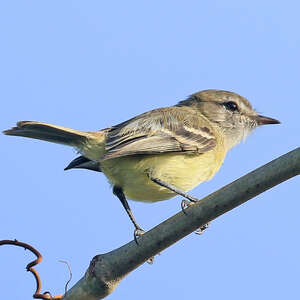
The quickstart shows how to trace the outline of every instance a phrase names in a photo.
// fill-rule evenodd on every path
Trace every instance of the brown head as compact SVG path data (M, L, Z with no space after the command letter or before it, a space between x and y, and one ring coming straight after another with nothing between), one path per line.
M278 120L268 117L260 115L253 109L250 102L245 98L233 92L221 90L205 90L192 94L189 98L178 103L178 106L191 106L195 107L210 121L221 129L225 135L226 145L228 149L239 143L241 140L245 139L252 130L261 125L274 124L280 124Z

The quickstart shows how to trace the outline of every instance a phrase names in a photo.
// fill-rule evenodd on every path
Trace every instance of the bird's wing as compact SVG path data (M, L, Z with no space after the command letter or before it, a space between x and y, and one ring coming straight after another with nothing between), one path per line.
M106 150L107 151L102 160L133 155L152 154L156 154L168 152L186 152L203 153L213 149L216 145L216 138L211 129L206 126L204 118L195 111L189 108L177 107L168 107L154 110L143 114L118 125L112 127L107 131Z

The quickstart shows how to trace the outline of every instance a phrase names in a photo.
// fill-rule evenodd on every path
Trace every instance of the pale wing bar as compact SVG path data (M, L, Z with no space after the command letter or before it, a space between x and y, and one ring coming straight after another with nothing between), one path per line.
M157 154L167 152L186 152L203 153L213 149L216 145L216 141L215 137L209 128L203 126L202 122L196 123L192 128L190 124L185 124L183 116L178 116L174 120L174 115L172 115L172 123L168 117L169 117L163 109L156 112L150 122L146 115L139 116L138 119L133 119L113 127L107 136L106 146L107 154L100 160L105 160L113 158L134 155Z

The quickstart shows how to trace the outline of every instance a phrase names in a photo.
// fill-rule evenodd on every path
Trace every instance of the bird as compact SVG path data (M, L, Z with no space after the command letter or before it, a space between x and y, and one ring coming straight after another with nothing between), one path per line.
M134 233L135 240L145 232L137 222L126 199L147 202L153 202L170 199L179 194L193 202L198 200L186 193L203 182L211 179L217 172L221 166L228 151L245 139L255 129L261 125L274 124L280 124L278 120L258 114L247 99L236 93L223 90L210 89L194 93L173 106L158 108L138 115L124 122L96 131L81 131L37 121L21 121L10 129L3 131L5 135L26 137L71 146L75 148L81 155L70 162L65 170L77 168L86 169L104 173L112 187L113 192L120 200L135 228Z

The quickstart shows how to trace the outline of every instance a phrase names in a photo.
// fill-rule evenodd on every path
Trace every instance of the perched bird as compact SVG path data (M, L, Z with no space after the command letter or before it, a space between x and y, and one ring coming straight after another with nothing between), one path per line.
M227 151L245 139L252 130L261 125L281 123L278 120L260 115L254 110L248 100L235 93L221 90L206 90L195 93L174 106L155 109L137 116L125 122L94 132L80 131L63 127L35 121L18 121L17 126L3 132L7 135L28 137L71 146L77 149L82 155L72 161L65 169L82 168L103 172L113 187L113 193L119 198L135 227L135 236L141 235L143 231L136 221L127 202L127 198L138 201L153 202L171 198L178 194L182 195L192 201L196 199L185 193L205 181L211 179L219 169L223 162Z

